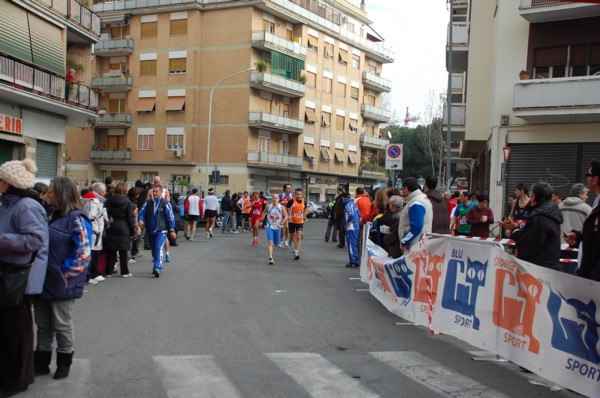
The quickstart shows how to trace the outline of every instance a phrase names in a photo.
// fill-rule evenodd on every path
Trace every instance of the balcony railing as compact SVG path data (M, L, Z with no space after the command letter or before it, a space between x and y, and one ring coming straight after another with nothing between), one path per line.
M101 160L131 160L131 152L128 150L90 150L89 155L90 159Z
M379 122L385 123L389 122L391 116L391 112L379 107L363 103L361 109L362 114L364 118L372 120Z
M469 44L469 23L453 23L448 25L452 27L452 42L453 46L465 46Z
M76 0L33 0L47 7L54 12L84 28L98 36L100 35L101 29L101 22L100 17Z
M266 91L286 96L299 98L304 96L306 91L305 85L299 82L281 76L266 72L255 72L251 74L251 86Z
M80 83L76 83L68 86L65 78L56 76L19 62L2 56L0 56L0 82L12 85L13 87L27 91L45 98L63 102L66 100L70 103L87 108L94 108L98 106L98 94L91 89L90 87Z
M464 94L465 86L465 73L453 73L452 76L452 94Z
M371 72L365 71L362 78L363 79L363 83L367 88L372 89L378 91L390 92L392 87L392 83L391 81Z
M360 174L364 176L381 177L385 176L385 169L382 167L378 167L374 166L366 165L365 166L361 165L359 171Z
M263 112L250 112L249 117L249 123L251 127L258 127L281 132L302 134L304 127L304 121L287 117L272 114Z
M254 151L250 151L247 155L247 161L251 164L255 164L277 166L289 167L298 168L302 167L303 158L301 157L285 155L269 153L265 152Z
M466 104L452 104L452 108L451 119L452 126L465 126L466 114ZM444 106L443 111L443 123L446 127L448 124L448 111L447 106Z
M96 119L96 127L123 127L127 128L131 127L132 117L131 113L116 113L114 114L107 114Z
M264 31L254 31L252 34L252 42L253 46L263 49L270 50L277 50L300 59L305 60L307 55L307 48L298 43L286 39Z
M379 149L383 149L384 148L389 144L389 140L375 137L367 135L368 134L361 134L360 139L361 145L370 147L374 147Z
M96 44L94 49L96 56L115 56L128 55L133 53L134 49L134 43L133 39L129 38L125 38L123 39L115 39L103 40Z
M600 106L600 76L585 76L579 77L540 79L519 81L514 85L513 94L513 108L516 110L528 110L535 109L542 110L586 108L592 107L596 109Z
M586 18L600 15L600 5L583 2L563 2L555 0L520 0L520 5L519 10L521 16L530 22L535 23L572 19Z
M123 92L130 91L133 86L133 80L131 76L127 76L123 77L119 76L106 76L104 77L92 77L91 84L92 88L96 88L100 89L105 92Z

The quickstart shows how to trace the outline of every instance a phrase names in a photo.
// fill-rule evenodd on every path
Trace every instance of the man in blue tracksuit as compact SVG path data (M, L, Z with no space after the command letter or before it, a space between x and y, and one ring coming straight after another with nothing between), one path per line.
M145 223L148 227L150 244L152 249L153 265L153 273L155 277L159 278L163 268L163 250L168 232L173 240L176 238L174 214L171 204L162 197L162 193L163 189L161 185L154 185L152 193L153 198L146 201L139 213L139 223L142 228Z
M358 236L360 229L359 220L360 214L359 210L354 201L350 198L350 194L344 191L341 195L344 201L344 223L346 234L347 247L348 247L349 262L346 267L360 267L360 254L358 251Z

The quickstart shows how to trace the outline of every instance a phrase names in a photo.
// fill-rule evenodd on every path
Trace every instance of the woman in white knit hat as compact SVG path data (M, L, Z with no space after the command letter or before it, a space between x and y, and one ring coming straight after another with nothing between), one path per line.
M37 253L34 264L30 272L23 302L18 307L0 306L0 396L10 396L27 389L34 380L33 325L31 306L31 296L42 293L46 270L48 247L48 229L45 210L37 200L35 191L31 190L35 181L35 163L29 159L6 162L0 166L0 248L3 264L28 264Z

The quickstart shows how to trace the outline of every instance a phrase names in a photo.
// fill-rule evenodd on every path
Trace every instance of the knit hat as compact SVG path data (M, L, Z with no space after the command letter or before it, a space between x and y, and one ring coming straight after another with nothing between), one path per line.
M32 188L34 186L35 178L35 173L37 169L34 161L30 159L25 159L21 161L17 160L6 162L0 166L0 179L5 181L10 185L18 189L22 189L23 190Z

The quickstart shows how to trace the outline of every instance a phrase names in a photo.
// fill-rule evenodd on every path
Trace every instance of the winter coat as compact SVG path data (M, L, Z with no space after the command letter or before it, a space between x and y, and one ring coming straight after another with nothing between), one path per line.
M574 230L577 231L581 231L584 222L592 211L592 208L579 197L568 197L558 205L560 211L563 217L563 222L561 225L561 233L566 234Z
M50 240L48 260L48 267L41 298L45 300L70 300L80 298L83 294L88 267L91 259L91 240L93 235L90 221L84 211L75 210L64 216L54 214L49 223L49 232Z
M169 202L162 198L157 201L153 199L148 199L140 210L138 218L142 221L150 234L156 234L165 233L168 231L175 231L175 221L172 208ZM155 215L155 207L158 209L157 213Z
M578 234L581 244L580 248L581 254L581 259L579 268L577 271L577 275L591 280L600 281L600 205L597 205L585 221L581 233Z
M394 258L398 258L402 256L401 244L400 243L400 238L397 232L400 220L401 215L401 211L399 210L391 216L390 223L390 234L386 234L384 237L384 241L388 252L388 256Z
M93 235L92 242L92 250L97 251L101 251L102 249L103 233L105 228L108 224L108 217L106 209L101 201L91 192L88 192L82 198L82 200L84 207L92 226Z
M411 247L419 242L424 233L431 232L432 224L433 212L431 204L426 195L420 190L414 190L406 199L406 203L401 212L400 220L398 228L398 233L400 237L401 245L405 247Z
M467 216L467 223L471 225L470 236L480 237L484 237L486 238L490 236L489 226L494 223L494 219L492 210L487 207L483 209L480 209L479 206L473 206L470 210ZM487 220L485 223L481 222L482 216L487 216Z
M133 205L126 195L115 194L107 200L106 204L108 216L111 222L107 230L106 237L104 245L104 249L109 250L125 251L130 249L130 245L133 237L135 237L135 220L133 212Z
M222 197L221 203L221 207L223 212L228 211L230 212L234 210L233 208L233 204L230 196L228 195L226 195Z
M450 234L449 226L450 222L448 214L448 206L442 195L438 190L434 189L429 189L426 194L430 201L433 211L432 228L431 232L441 234Z
M335 200L335 202L334 206L332 210L333 216L333 220L338 222L343 220L344 218L344 208L345 210L344 198L340 195L338 195Z
M34 252L38 252L29 274L25 294L38 294L42 292L46 272L49 242L48 227L46 220L46 211L34 198L18 196L13 194L5 194L0 196L0 251L2 255L2 262L10 264L28 264Z
M553 202L550 201L534 206L527 219L525 226L521 229L517 228L512 231L512 237L515 242L519 258L537 265L554 269L558 269L560 264L560 254L561 238L560 225L563 221L562 216L557 206Z

